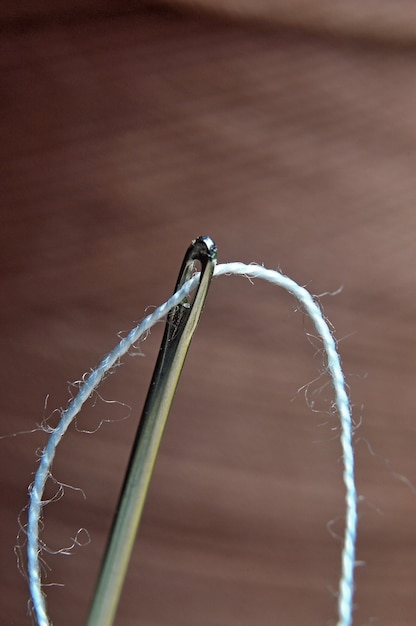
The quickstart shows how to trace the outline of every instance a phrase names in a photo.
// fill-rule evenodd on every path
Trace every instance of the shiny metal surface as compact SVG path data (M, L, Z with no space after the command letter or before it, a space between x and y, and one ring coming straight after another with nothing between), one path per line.
M132 550L143 509L154 465L163 433L187 352L202 311L215 267L217 254L215 243L208 237L200 237L191 244L187 251L181 267L175 288L175 292L192 276L195 261L201 264L200 281L192 303L186 299L169 313L161 346L137 433L120 498L87 623L90 626L111 626L115 617Z
M334 326L354 405L360 512L357 578L356 626L410 626L416 619L415 496L402 477L415 484L416 277L414 234L416 230L416 106L415 49L362 44L323 30L313 36L283 26L258 29L257 25L148 9L106 17L85 10L99 1L7 2L14 14L25 10L38 19L2 23L1 207L2 298L0 340L2 349L1 440L0 574L3 626L29 626L27 583L16 567L17 516L27 503L27 493L46 434L33 428L56 409L68 405L68 381L78 381L145 313L167 299L179 268L182 247L198 233L211 233L225 261L257 262L280 269L318 295L345 287L339 295L320 298L326 315ZM339 543L327 529L328 522L337 536L342 532L343 494L337 430L327 411L333 398L318 376L321 361L302 314L285 294L240 278L216 278L185 364L157 460L115 626L300 626L320 626L334 623L339 569ZM128 358L91 401L58 451L52 472L57 481L77 487L44 507L45 581L50 620L57 626L80 626L85 624L127 462L163 333L161 324L141 348L143 356ZM80 528L87 529L91 542L62 554ZM393 14L410 15L410 4L379 1ZM47 497L53 498L58 484L50 481Z

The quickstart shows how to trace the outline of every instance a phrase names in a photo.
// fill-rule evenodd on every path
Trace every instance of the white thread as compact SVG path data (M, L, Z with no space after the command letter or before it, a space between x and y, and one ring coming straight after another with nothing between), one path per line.
M354 474L354 457L352 439L353 432L351 410L346 390L344 377L335 341L318 305L307 290L288 277L278 272L256 265L249 265L236 262L218 265L215 270L215 276L233 274L262 279L286 289L300 301L311 318L316 329L322 340L327 357L327 367L333 383L336 404L341 422L341 444L344 464L343 477L345 488L346 516L341 573L338 597L338 619L337 626L352 626L356 532L357 526L357 498ZM196 287L199 278L198 273L165 303L158 307L124 338L102 361L97 368L90 373L81 386L78 393L65 410L57 427L52 430L40 461L30 493L27 531L28 539L27 549L29 586L36 618L39 626L50 626L45 599L42 589L39 560L41 549L39 537L39 527L42 508L45 503L42 501L45 485L51 469L57 446L71 423L79 412L86 401L113 367L134 343Z

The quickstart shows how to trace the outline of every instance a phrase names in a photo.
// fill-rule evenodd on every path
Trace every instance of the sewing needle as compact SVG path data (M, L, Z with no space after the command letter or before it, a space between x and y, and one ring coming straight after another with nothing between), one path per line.
M132 451L118 505L86 626L112 626L115 617L137 531L141 517L154 465L169 412L187 352L201 314L216 264L217 252L215 244L209 237L203 236L195 240L187 250L181 267L176 285L175 292L191 277L195 269L195 261L200 264L200 278L194 298L190 301L186 298L169 313L159 353Z

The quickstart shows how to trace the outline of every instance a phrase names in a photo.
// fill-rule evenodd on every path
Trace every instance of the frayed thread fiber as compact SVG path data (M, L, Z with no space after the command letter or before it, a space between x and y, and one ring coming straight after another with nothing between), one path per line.
M217 265L214 276L227 275L242 275L247 277L263 279L288 291L301 303L310 317L323 344L327 359L327 368L332 380L337 408L341 425L341 442L343 461L343 477L345 489L346 516L338 597L338 619L337 626L351 626L353 609L354 573L357 524L357 497L354 474L353 429L351 410L340 360L335 341L318 305L307 290L288 277L275 270L267 269L258 265L236 262ZM200 274L196 274L177 292L166 302L157 308L126 336L101 362L97 368L90 373L71 402L63 413L58 425L52 430L41 457L30 492L27 531L27 550L29 586L36 620L39 626L51 626L47 613L46 599L42 589L40 566L41 543L39 537L40 520L43 504L42 498L58 444L86 401L113 367L148 330L178 304L197 286Z

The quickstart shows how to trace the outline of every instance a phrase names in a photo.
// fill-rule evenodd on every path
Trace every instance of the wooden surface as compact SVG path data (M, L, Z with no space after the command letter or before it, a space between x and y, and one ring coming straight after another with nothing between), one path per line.
M65 407L76 382L115 344L118 335L171 294L183 255L192 237L207 233L217 241L220 261L256 261L282 270L317 294L344 288L340 294L320 298L336 332L354 407L360 518L355 625L408 626L415 621L416 526L415 471L415 199L416 98L415 51L232 24L200 17L150 10L124 16L8 23L0 36L1 117L1 340L2 352L1 435L31 431L56 408ZM290 297L272 287L232 277L216 279L190 352L162 448L117 623L121 626L286 626L335 624L341 543L327 530L342 535L343 498L338 421L330 410L333 394L320 373L323 359L309 323ZM44 555L51 570L45 582L65 585L46 588L54 626L74 626L84 621L109 526L161 336L161 324L139 348L145 355L130 358L101 386L100 393L59 447L54 467L55 479L83 491L66 488L65 498L46 507L44 539L54 552L70 544L78 529L87 528L92 542L70 556ZM1 557L2 625L27 625L27 584L17 571L14 554L18 513L24 506L44 433L36 432L1 439ZM108 419L94 435L78 431L93 429Z

